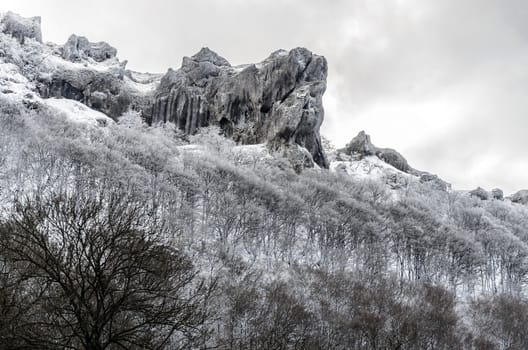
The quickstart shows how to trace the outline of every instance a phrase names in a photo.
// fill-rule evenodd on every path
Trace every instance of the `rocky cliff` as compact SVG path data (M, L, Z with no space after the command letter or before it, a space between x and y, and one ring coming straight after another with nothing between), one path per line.
M42 42L39 17L27 19L11 13L1 16L0 27L5 46L4 62L18 65L22 74L34 85L34 91L40 98L63 98L77 101L116 120L129 109L138 110L149 124L173 123L184 133L193 134L202 126L219 126L224 135L241 144L266 143L272 150L279 151L291 159L296 158L293 165L304 167L316 164L322 167L329 167L321 145L319 131L323 118L322 96L326 89L327 63L324 57L318 56L303 48L275 52L261 63L232 67L228 61L206 47L192 57L184 57L180 70L169 69L165 75L143 74L126 70L126 61L118 61L116 49L105 42L91 42L85 37L72 35L63 46Z
M275 148L296 144L306 148L315 162L322 167L328 167L322 148L319 131L323 118L322 96L326 88L327 64L324 57L318 56L303 48L299 48L288 51L277 51L261 63L234 67L226 60L207 48L191 57L185 57L179 70L169 70L162 79L154 97L154 103L150 119L152 123L169 122L176 124L178 128L189 134L194 133L201 126L218 125L226 135L243 144L268 143Z

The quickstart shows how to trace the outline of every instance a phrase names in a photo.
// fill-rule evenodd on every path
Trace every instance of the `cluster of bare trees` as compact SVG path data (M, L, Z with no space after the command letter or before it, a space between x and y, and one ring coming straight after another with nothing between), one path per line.
M496 200L485 201L412 184L395 198L382 182L353 180L337 174L307 170L298 176L281 162L259 161L246 166L240 154L230 153L231 143L205 134L206 145L186 151L172 129L148 128L136 121L93 129L72 124L43 112L33 116L7 117L12 111L0 118L0 196L2 203L0 234L0 340L9 348L78 348L93 349L134 348L303 349L490 349L523 348L523 313L503 311L513 308L523 311L528 263L528 210ZM457 307L462 295L473 301L469 307ZM460 316L472 312L473 324Z
M207 319L207 301L210 291L207 285L197 277L197 272L185 254L168 244L165 233L149 220L139 203L135 203L123 193L113 192L97 198L84 191L28 199L17 203L14 214L5 219L0 228L1 241L0 252L2 269L1 294L0 338L5 348L72 349L140 349L183 348L202 334L200 328Z

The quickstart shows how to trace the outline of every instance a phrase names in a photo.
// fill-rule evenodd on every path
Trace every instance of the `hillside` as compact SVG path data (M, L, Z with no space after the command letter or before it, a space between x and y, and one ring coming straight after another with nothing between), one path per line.
M160 75L128 71L112 46L74 35L63 45L41 42L40 18L26 19L9 12L0 21L0 197L1 209L0 348L13 349L160 349L527 349L526 294L528 271L528 196L524 190L505 198L500 190L459 191L436 175L413 168L397 150L375 147L368 135L361 131L345 148L336 151L320 139L319 131L323 118L322 97L326 86L327 60L302 48L274 52L262 62L235 67L208 48L184 59L180 68Z

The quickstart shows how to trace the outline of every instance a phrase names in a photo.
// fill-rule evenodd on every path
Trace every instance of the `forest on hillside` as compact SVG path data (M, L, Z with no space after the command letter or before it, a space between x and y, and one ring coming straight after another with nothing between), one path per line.
M286 158L254 151L253 146L237 146L210 127L193 136L184 136L168 125L149 128L136 113L129 112L117 122L100 128L75 122L43 108L32 110L3 98L0 103L0 349L487 349L528 349L528 304L525 291L528 273L528 207L499 200L484 200L456 191L442 191L417 182L395 190L379 179L359 179L323 169L306 169L297 175Z

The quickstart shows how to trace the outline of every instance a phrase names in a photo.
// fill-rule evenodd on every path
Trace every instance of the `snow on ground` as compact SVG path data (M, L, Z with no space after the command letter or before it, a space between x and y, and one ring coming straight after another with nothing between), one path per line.
M332 161L330 165L330 170L334 172L343 172L357 179L382 179L389 175L395 174L404 177L410 177L412 176L397 169L375 156L369 156L361 159L362 160L338 161Z
M54 109L66 116L71 121L94 126L104 126L113 123L113 120L104 114L94 110L79 102L73 100L65 99L50 98L48 99L42 99L42 102L53 109Z
M33 86L28 80L28 79L21 74L19 68L15 64L9 63L5 63L0 61L0 94L9 99L13 100L22 99L22 98L30 95L33 96L32 90Z

